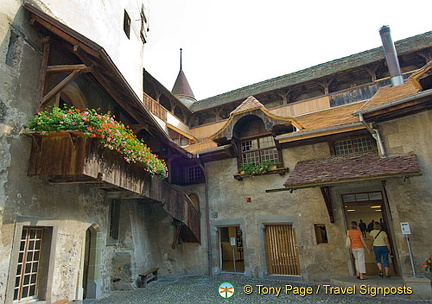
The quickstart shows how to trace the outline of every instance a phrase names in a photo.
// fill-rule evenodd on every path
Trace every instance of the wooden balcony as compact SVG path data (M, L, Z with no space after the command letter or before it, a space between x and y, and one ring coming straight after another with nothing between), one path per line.
M168 110L166 109L160 104L155 100L148 95L144 93L143 94L143 102L146 108L153 114L165 122L167 121L167 114Z
M78 183L95 184L105 188L113 188L133 193L134 197L159 202L168 213L183 224L182 239L187 242L200 242L200 216L190 200L184 193L175 189L167 182L146 172L141 164L128 163L118 153L100 147L97 139L87 138L76 132L66 132L62 133L54 133L48 136L41 136L37 134L31 134L32 146L28 172L29 177L38 175L49 176L51 183Z

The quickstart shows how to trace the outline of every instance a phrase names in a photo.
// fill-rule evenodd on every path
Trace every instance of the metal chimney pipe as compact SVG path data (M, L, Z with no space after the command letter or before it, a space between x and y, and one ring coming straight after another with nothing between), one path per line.
M381 38L386 59L390 74L392 86L397 86L403 84L403 79L395 47L391 37L390 30L389 26L383 25L379 31Z

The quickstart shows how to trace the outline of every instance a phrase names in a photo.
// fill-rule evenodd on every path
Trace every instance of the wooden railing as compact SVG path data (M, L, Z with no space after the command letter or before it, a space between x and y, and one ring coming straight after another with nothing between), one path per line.
M143 194L147 197L157 202L161 202L164 210L174 218L183 223L182 238L184 242L200 242L200 214L193 204L189 197L183 192L176 189L171 185L165 181L153 177L150 181L146 183L143 190Z
M160 104L155 100L145 93L143 93L143 102L146 108L153 114L165 122L167 121L167 114L168 110L166 109Z

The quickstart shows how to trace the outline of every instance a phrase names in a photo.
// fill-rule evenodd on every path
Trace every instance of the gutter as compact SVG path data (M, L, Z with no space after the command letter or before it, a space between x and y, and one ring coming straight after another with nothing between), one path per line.
M381 157L385 157L386 155L386 153L385 148L383 143L382 138L378 129L374 129L365 121L362 113L360 113L358 114L360 122L362 123L371 134L372 136L376 141L378 145L379 153Z
M366 109L357 111L353 113L354 116L358 116L360 121L367 129L372 135L377 142L380 154L384 158L386 155L385 147L384 146L381 135L378 129L374 129L371 125L366 122L363 115L384 109L394 106L409 102L414 100L427 97L432 96L432 89L430 89L425 91L396 100L373 107Z
M222 151L224 150L232 147L232 144L226 144L228 145L219 146L213 149L205 151L200 153L196 153L196 154L198 158L202 156L203 155L208 154L214 152Z
M372 107L364 110L360 110L353 113L353 115L366 114L376 111L384 109L388 107L389 107L401 104L418 99L426 97L432 96L432 89L430 89L418 93L416 94L405 97L389 102Z
M314 137L314 135L319 135L322 133L333 132L340 131L346 129L353 129L351 128L361 127L363 124L360 122L356 122L354 123L331 127L308 131L303 132L291 133L287 135L285 134L280 135L275 137L275 140L279 141L282 143L287 142L287 140L293 138L299 137L301 138L295 140L301 140L303 136Z

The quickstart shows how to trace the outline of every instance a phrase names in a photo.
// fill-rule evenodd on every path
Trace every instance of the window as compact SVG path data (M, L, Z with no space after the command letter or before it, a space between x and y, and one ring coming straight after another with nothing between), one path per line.
M271 136L266 136L258 138L241 141L241 160L242 164L254 163L271 162L279 162L280 160L278 151L273 137Z
M131 19L125 9L124 11L124 17L123 28L125 33L128 38L129 40L130 38L131 23Z
M326 226L323 224L315 224L314 226L316 238L317 244L326 243L328 243L327 233L326 230Z
M147 20L145 15L144 6L145 5L142 5L140 13L141 28L140 29L140 37L142 41L143 44L146 43L146 28Z
M200 182L204 180L204 176L203 172L199 166L193 166L188 168L188 181L189 183Z
M121 201L119 200L113 200L111 201L110 212L110 229L109 233L110 237L114 240L118 240L119 236L119 232L120 214L120 207Z
M43 228L28 227L24 227L22 231L18 260L16 275L15 279L14 300L20 300L26 298L37 297L37 291L38 277L40 269L41 255L43 232Z
M334 154L337 155L345 155L355 153L366 152L373 151L374 149L372 143L372 141L370 137L364 136L365 137L350 138L334 142Z

